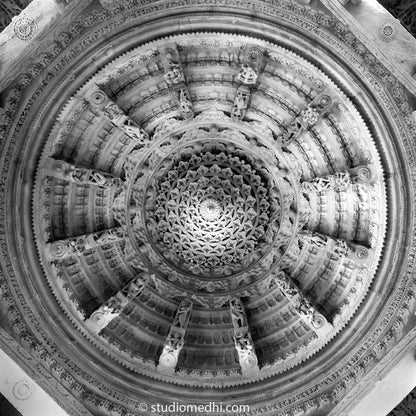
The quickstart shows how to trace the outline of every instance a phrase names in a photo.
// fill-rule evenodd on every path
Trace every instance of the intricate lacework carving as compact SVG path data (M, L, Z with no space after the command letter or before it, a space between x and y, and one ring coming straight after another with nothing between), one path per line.
M291 357L290 356L286 362L281 362L276 365L271 369L264 368L264 377L267 377L273 375L277 371L281 371L281 367L287 368L291 365L287 361L290 361ZM143 218L140 218L139 215L143 215L146 213L147 207L143 204L136 204L138 205L134 208L140 213L138 215L137 212L131 212L135 210L133 210L129 211L130 214L137 215L137 221L140 227L140 221L143 221ZM150 169L154 169L155 173L157 174L159 167L160 163L160 159L159 159L152 154L149 154L150 158L149 159L149 164L147 165ZM205 304L203 304L203 307L207 309L211 308L215 308L217 307L219 308L223 306L223 303L219 303L218 298L215 298L215 302L210 302L211 298L208 296L206 296ZM255 274L253 278L253 276L248 274L244 276L241 276L241 281L245 280L244 281L242 285L243 287L244 284L249 285L251 284L250 291L253 287L255 282L256 276ZM168 275L170 276L169 277L174 284L180 286L184 287L181 282L182 276L177 276L172 273ZM171 287L166 287L162 289L161 289L159 293L163 296L168 296L169 292L171 291ZM270 152L270 149L263 149L263 155L264 153L266 158L268 152L269 154L269 159L273 157L274 153L279 153L277 152ZM117 356L117 350L115 354L115 356L120 359L124 362L128 360L124 360L125 355L124 353ZM200 380L196 381L196 377L200 376L201 372L196 371L194 377L194 381L192 381L196 384L200 382L198 381ZM133 249L129 254L131 257L136 257L136 262L138 257L137 253L137 249L136 252L135 253ZM164 150L163 148L165 144L163 143L158 150L163 154ZM267 286L265 281L265 285L266 289L262 289L258 295L259 297L263 292L264 294L264 290L267 290ZM302 351L296 359L299 360L303 358L299 358L304 352L306 356L305 350L302 350ZM160 266L160 269L164 274L165 270L164 268L162 271L163 265L158 265L155 261L156 266ZM179 297L180 296L179 291L175 291L175 298ZM234 380L226 380L226 383L230 384L234 383ZM248 124L244 123L237 123L243 125L244 128L248 128ZM289 221L290 222L296 220L296 218L295 217L291 217ZM146 243L142 245L145 247L145 249L148 250L148 246L146 242L143 240ZM162 117L166 114L166 110L164 114L163 112L159 113ZM292 200L287 199L289 200L288 205L290 206L293 199L292 197ZM186 383L183 380L178 377L178 381ZM152 372L153 372L153 368L150 366L154 363L152 363L147 367L150 367ZM200 286L196 287L195 291L200 290ZM232 282L234 283L241 283L236 280ZM155 282L160 282L161 280L162 279L157 280L156 278ZM308 171L304 174L308 177ZM204 286L203 290L201 287L201 292L206 289L205 288ZM260 144L256 143L255 146L261 145L261 142ZM213 286L209 286L210 291ZM258 155L262 155L259 151ZM307 153L308 157L311 153ZM293 260L291 258L291 261L295 261L297 259ZM226 281L228 280L226 279L220 279ZM274 240L273 239L272 237L270 241ZM237 284L234 288L238 287ZM177 130L176 132L173 134L177 134ZM192 137L190 140L194 140ZM141 244L139 247L141 248L142 246ZM270 344L270 347L272 347L272 344ZM259 377L263 377L263 373L262 375ZM298 177L300 176L298 173ZM130 217L128 217L129 221ZM294 361L296 360L292 360L292 362ZM252 282L253 284L249 283ZM197 144L200 145L200 143ZM140 261L137 262L140 263ZM223 282L220 283L223 284ZM136 357L133 358L136 359ZM261 81L261 76L260 79ZM134 229L134 224L133 227ZM170 284L170 279L169 282ZM198 284L200 283L199 281ZM156 287L156 283L155 284Z
M270 217L267 185L261 175L242 159L232 153L206 151L183 157L174 164L165 169L163 177L153 184L154 193L148 197L148 217L147 226L160 253L176 266L196 274L209 275L223 273L230 274L240 269L242 261L253 251L260 248L258 242L265 237L265 231Z
M338 172L334 175L330 175L313 179L312 181L302 183L302 188L306 191L310 192L311 191L319 193L325 192L329 190L340 191L345 189L352 184L349 172Z

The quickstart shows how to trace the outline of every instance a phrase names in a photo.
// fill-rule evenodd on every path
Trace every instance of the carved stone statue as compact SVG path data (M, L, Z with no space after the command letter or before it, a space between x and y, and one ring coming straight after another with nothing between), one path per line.
M251 343L250 337L246 334L240 334L235 336L234 341L235 339L235 344L237 349L240 354L249 353L253 350L253 346Z
M295 118L291 123L287 125L281 135L282 139L282 145L287 146L291 143L298 138L302 131L302 126L300 122L299 122L297 118Z
M169 69L165 72L164 77L165 80L169 87L171 87L185 82L185 80L181 69L179 65L180 64L174 64L172 63Z
M148 139L148 135L144 130L139 127L130 125L123 125L123 128L127 134L127 135L141 143L145 143Z
M92 330L97 333L104 329L112 319L120 315L123 309L128 305L129 301L140 294L148 283L148 275L143 279L142 277L138 277L132 281L110 298L91 315L86 321L86 325Z
M182 347L183 347L184 343L184 337L179 333L174 330L173 330L171 334L167 339L165 344L166 350L170 352L171 353L175 352L179 352Z
M104 92L98 91L92 96L100 98L99 99L97 104L97 100L93 101L93 106L98 104L99 108L101 108L100 102L104 101L104 106L102 109L103 114L115 125L125 132L128 136L142 143L148 140L148 134L142 129L131 119L124 112L117 104L109 99Z
M128 287L127 292L126 294L127 298L132 299L138 296L142 291L144 287L144 282L139 279L137 279L131 283Z
M334 177L334 187L338 189L344 189L348 186L351 185L351 178L349 173L347 172L337 172L335 176Z
M236 300L232 300L230 303L231 309L231 313L233 324L235 328L241 328L246 326L247 324L243 305L242 305L241 301Z
M279 286L281 290L285 295L287 297L290 299L298 295L299 293L289 282L287 278L283 277L279 279Z
M179 93L179 101L182 114L185 119L189 119L193 117L194 115L192 108L192 103L189 97L189 94L186 88L182 88Z
M87 319L85 321L86 326L93 332L97 334L109 324L115 317L119 316L123 308L127 305L128 301L124 296L118 293L109 299L106 303L101 306Z
M185 329L187 325L189 318L189 314L192 308L192 304L188 304L183 302L184 303L181 303L178 309L175 319L175 325L179 327L180 328Z
M125 113L113 102L108 102L108 104L104 107L103 111L105 116L107 116L114 124L119 125L123 125L127 117Z
M162 372L174 372L177 362L179 354L185 342L185 334L191 315L193 305L191 301L184 299L180 303L173 322L168 335L164 344L163 350L159 359L158 370Z
M312 319L315 311L311 304L305 299L304 298L300 298L299 303L297 310L300 315L309 319Z
M247 64L244 64L242 67L240 72L238 76L238 80L247 85L253 85L257 82L258 76L258 75L254 68Z
M245 86L240 86L237 90L232 111L232 118L236 120L242 120L244 117L248 107L250 96L250 90Z
M302 110L300 116L302 120L306 125L310 127L314 126L317 122L319 118L319 113L314 109L310 107L305 108L307 109Z
M234 331L234 342L238 355L241 368L243 375L246 375L258 370L257 361L253 342L249 331L247 319L243 304L240 299L235 298L230 300L230 310Z

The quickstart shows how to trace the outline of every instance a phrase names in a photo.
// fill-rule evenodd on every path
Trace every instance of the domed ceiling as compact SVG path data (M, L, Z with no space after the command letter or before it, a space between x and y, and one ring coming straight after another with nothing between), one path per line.
M407 201L412 198L413 144L409 141L410 109L399 83L353 35L324 10L292 2L248 2L254 13L232 1L216 6L163 2L147 8L134 1L122 6L88 8L80 19L62 30L42 59L9 90L4 167L7 221L4 228L6 277L1 287L7 324L22 344L73 396L69 414L120 415L152 414L151 405L175 401L186 404L217 402L250 405L248 414L325 415L400 338L412 306L414 245L410 234L413 212Z

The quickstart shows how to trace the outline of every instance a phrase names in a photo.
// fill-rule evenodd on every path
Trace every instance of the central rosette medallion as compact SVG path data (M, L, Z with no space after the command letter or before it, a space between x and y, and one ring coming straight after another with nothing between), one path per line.
M214 199L210 198L208 198L200 203L200 209L199 207L200 214L205 220L209 221L213 221L217 220L220 216L222 211L220 203Z
M287 174L286 162L282 156L272 158L267 150L258 152L243 133L235 130L223 129L219 131L210 127L197 129L172 135L161 130L159 142L155 141L150 149L133 153L131 159L131 166L128 170L129 183L127 200L123 196L119 199L121 206L127 201L127 232L132 236L131 241L126 248L126 255L134 266L151 271L157 290L163 293L174 293L181 297L185 292L200 306L220 307L231 293L256 292L270 284L271 274L283 261L288 248L295 235L297 225L295 208L297 203L293 180Z
M147 225L158 252L166 259L180 269L197 275L210 276L230 275L240 270L243 263L251 263L262 256L266 246L266 232L270 217L270 207L268 185L264 179L248 160L232 152L228 152L225 146L221 148L198 152L193 154L185 153L177 155L173 161L165 166L162 175L153 179L147 203Z

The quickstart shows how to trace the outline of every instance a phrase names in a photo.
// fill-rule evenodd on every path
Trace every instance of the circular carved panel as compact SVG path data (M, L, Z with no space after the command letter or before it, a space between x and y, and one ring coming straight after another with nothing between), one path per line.
M29 380L24 379L18 381L14 383L12 389L13 395L16 399L21 400L27 400L33 396L35 390L33 382Z
M184 272L207 277L219 277L234 274L262 257L273 240L272 222L275 230L279 229L280 204L278 199L271 201L271 184L265 183L265 179L246 161L230 150L230 146L213 139L214 145L203 145L201 151L195 153L192 148L186 147L178 154L168 156L169 162L161 164L157 169L157 178L153 177L147 189L144 202L146 209L144 219L149 236L157 251L170 263ZM271 220L271 209L274 215Z
M31 18L26 16L20 17L15 17L13 25L14 32L18 39L25 41L31 40L36 34L38 30L38 27L35 21Z
M357 313L375 276L384 240L387 207L382 162L360 110L330 78L305 59L275 44L228 34L216 35L191 33L133 48L90 76L82 87L75 86L69 99L63 103L37 162L36 197L32 201L36 218L43 219L34 225L36 243L46 278L61 308L74 323L72 330L80 332L91 350L111 361L114 373L160 382L161 389L182 386L224 388L238 385L249 388L255 381L274 382L280 374L295 371L299 364L313 362L317 353L338 342L337 335ZM163 354L180 303L185 298L194 305L188 326L181 327L180 350ZM241 299L246 317L236 327L229 305L234 298ZM244 348L238 349L236 333L244 328Z

